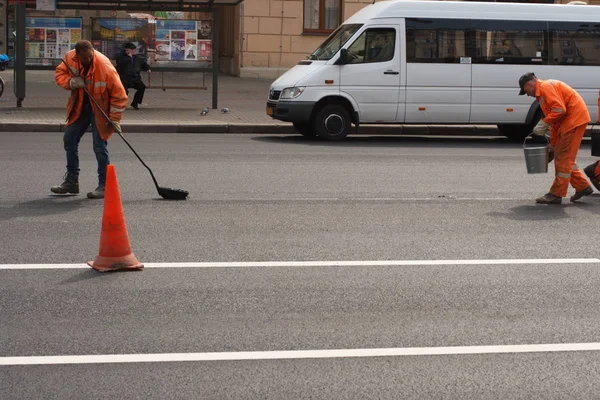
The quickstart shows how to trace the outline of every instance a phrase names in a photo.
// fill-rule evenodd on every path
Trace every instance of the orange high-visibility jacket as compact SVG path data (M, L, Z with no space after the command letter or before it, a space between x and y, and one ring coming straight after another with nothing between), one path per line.
M586 104L580 95L573 89L563 82L551 79L549 80L538 80L536 87L536 97L545 116L544 122L552 125L551 129L552 133L561 134L570 131L579 126L589 123L591 119Z
M117 72L109 59L98 51L94 51L93 61L86 76L82 76L84 69L73 48L66 54L65 60L70 67L74 68L87 84L88 90L103 108L112 121L120 122L127 105L128 97ZM67 103L67 126L73 123L80 117L85 93L83 89L71 90L71 95ZM97 128L102 139L107 141L114 132L111 124L108 124L105 118L90 98L90 103L93 111ZM70 80L73 74L62 62L55 70L55 80L57 84L65 89L70 90Z

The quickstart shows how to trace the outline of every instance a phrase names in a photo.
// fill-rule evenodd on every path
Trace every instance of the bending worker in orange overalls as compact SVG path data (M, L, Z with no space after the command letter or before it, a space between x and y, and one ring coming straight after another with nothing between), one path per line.
M520 77L519 84L521 89L519 95L526 94L531 97L536 97L545 116L533 129L533 134L543 136L550 127L550 145L554 151L555 179L548 193L536 199L536 203L551 204L560 204L563 197L566 197L569 183L575 188L576 192L570 198L571 203L593 193L593 189L576 163L576 157L587 126L591 119L584 101L576 91L563 82L556 80L540 80L531 72Z
M596 188L596 189L600 191L600 161L596 161L596 162L584 168L585 173ZM598 106L598 112L599 110L598 118L600 124L600 93L599 91Z

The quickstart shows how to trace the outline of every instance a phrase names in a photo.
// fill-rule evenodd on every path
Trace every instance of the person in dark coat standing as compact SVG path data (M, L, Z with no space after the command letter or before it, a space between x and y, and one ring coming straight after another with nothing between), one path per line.
M135 109L138 109L138 105L142 103L145 90L146 87L141 78L140 72L143 71L151 72L151 70L145 59L136 55L136 46L131 42L123 44L123 50L116 59L116 68L124 87L127 91L131 88L136 90L131 106Z

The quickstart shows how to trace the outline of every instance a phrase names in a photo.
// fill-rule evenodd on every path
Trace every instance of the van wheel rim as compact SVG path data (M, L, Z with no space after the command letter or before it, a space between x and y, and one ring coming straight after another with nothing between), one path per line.
M341 134L344 128L344 120L341 115L335 114L331 114L325 118L324 123L325 130L330 134L337 135Z

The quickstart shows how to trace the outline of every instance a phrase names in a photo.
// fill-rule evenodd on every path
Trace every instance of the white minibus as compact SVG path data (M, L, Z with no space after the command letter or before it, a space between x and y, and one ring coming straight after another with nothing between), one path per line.
M353 123L358 131L359 124L496 124L503 135L516 140L522 140L543 115L534 98L519 95L518 78L526 72L533 72L541 79L557 79L565 82L580 93L588 106L593 122L598 119L597 102L600 85L600 7L574 4L527 4L456 1L392 0L377 2L362 9L347 20L307 59L300 62L273 82L269 91L266 112L274 119L291 122L300 134L331 140L343 139L350 131Z

